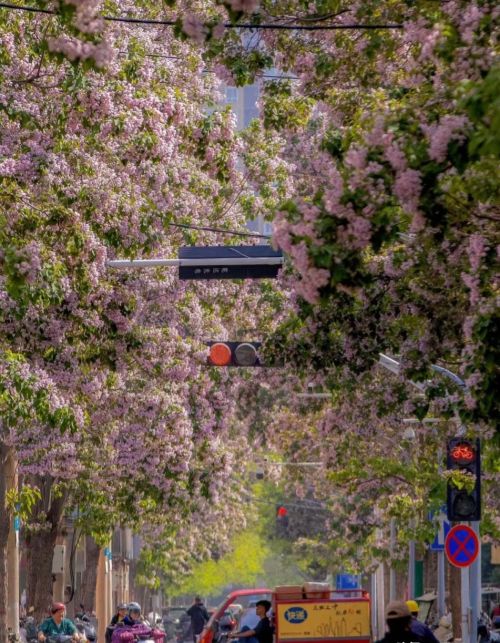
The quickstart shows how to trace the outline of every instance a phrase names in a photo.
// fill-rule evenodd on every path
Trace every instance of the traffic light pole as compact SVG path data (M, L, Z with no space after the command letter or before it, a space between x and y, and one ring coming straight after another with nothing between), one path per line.
M461 638L464 643L468 641L471 643L476 643L476 637L472 635L475 628L471 627L470 626L472 620L471 615L470 602L469 569L466 567L462 567L461 570Z
M461 568L461 604L462 642L477 643L477 624L481 611L481 547L474 563L468 568ZM444 602L445 576L444 553L438 552L438 610L440 614L444 612L445 607ZM430 365L433 371L449 379L463 390L468 390L465 382L453 372L437 365ZM398 376L400 372L400 362L381 353L379 353L379 365ZM426 389L426 384L409 380L411 384L422 391ZM479 528L479 520L471 523L480 543ZM410 549L410 588L412 588L412 568L414 573L414 568L412 564L411 547Z
M479 528L479 521L474 521L469 524L474 531L478 539L479 547L478 555L476 559L469 568L469 582L470 596L472 628L471 639L476 639L476 625L481 614L482 603L481 598L481 544Z
M440 618L445 615L446 611L445 592L445 554L444 550L442 550L437 552L437 590L438 610L438 614Z

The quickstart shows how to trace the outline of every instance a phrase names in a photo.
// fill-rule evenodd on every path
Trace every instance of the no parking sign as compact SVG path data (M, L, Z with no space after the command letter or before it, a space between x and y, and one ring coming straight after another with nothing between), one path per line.
M479 542L476 533L468 525L455 525L449 532L446 538L445 545L445 549L447 557L450 563L457 567L467 567L471 565L477 557L479 550Z

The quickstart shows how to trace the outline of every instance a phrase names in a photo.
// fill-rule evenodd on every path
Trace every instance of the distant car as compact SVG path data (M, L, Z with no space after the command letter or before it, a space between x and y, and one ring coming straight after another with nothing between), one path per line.
M171 607L163 618L164 627L167 634L167 640L172 640L178 643L184 643L188 641L192 643L193 640L191 628L191 620L187 612L188 607Z
M219 622L224 615L229 609L231 604L235 603L240 604L245 608L252 600L255 610L255 603L259 600L265 599L270 600L272 592L270 589L259 588L257 589L246 589L233 591L226 597L216 609L202 632L199 639L199 643L213 643L219 630ZM240 621L240 629L241 627L241 619Z
M181 617L187 613L187 607L172 607L168 609L168 614L170 618L174 623L178 624L180 620Z
M190 616L186 612L186 614L180 617L177 636L177 643L192 643L193 639L192 624Z

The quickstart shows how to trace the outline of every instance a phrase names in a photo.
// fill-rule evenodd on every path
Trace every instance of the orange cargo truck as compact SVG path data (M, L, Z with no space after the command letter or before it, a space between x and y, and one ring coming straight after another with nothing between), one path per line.
M237 590L228 595L214 611L199 639L199 643L216 643L220 639L219 623L226 610L230 609L231 604L237 603L243 605L243 613L253 612L255 603L261 599L269 599L272 604L272 619L275 629L275 643L370 643L371 636L370 625L370 596L362 590L332 591L328 583L306 583L302 586L277 586L274 590L261 588Z
M275 588L272 595L276 643L329 643L334 642L351 643L369 643L371 638L370 617L370 603L369 596L364 590L332 591L327 583L306 583L303 587L295 586L283 586Z

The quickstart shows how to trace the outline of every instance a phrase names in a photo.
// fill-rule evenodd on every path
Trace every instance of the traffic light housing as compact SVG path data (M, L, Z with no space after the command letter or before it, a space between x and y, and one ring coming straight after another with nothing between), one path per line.
M208 365L222 367L226 366L241 367L258 367L262 366L259 354L259 349L262 342L244 342L226 341L222 342L212 341L207 343L209 348L208 361Z
M278 536L285 536L288 531L289 522L288 509L283 505L277 505L276 510L276 524L277 532Z
M457 487L452 480L448 478L447 493L447 506L448 520L460 522L469 521L479 521L481 517L480 443L479 439L473 440L462 438L454 438L448 441L447 450L447 467L449 471L460 471L471 474L474 478L474 486L471 490Z

